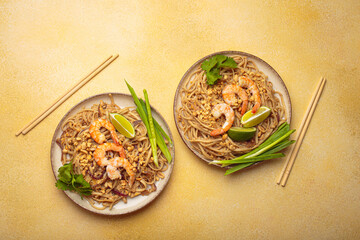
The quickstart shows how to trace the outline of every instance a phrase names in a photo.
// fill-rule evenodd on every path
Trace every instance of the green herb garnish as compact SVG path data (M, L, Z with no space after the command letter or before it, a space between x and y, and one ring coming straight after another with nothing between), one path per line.
M156 139L155 126L154 128L153 118L151 113L151 109L148 97L147 91L144 89L143 91L145 99L147 116L148 116L149 130L151 131L148 131L149 140L151 144L152 151L155 165L158 167L159 167L158 162Z
M156 120L152 117L151 112L149 100L147 95L146 90L144 90L145 100L139 99L136 94L133 88L125 81L137 107L136 109L141 119L144 123L146 127L152 150L154 159L154 162L158 167L156 145L159 147L170 164L172 159L171 154L163 138L164 137L169 140L171 146L172 142L170 138L161 127Z
M207 83L209 85L214 85L217 81L217 80L221 78L220 72L220 68L228 67L229 68L235 68L238 66L237 65L233 58L222 55L216 55L211 58L205 61L201 64L201 68L206 71Z
M170 151L169 151L165 142L164 137L167 139L171 147L173 144L170 138L162 128L157 121L153 118L154 127L155 127L156 142L158 146L170 164L172 157ZM140 102L146 114L147 114L146 106L145 102L141 99L139 99Z
M58 189L63 190L67 190L74 191L78 193L82 196L87 196L91 195L92 191L90 184L84 179L83 175L79 174L74 174L73 169L72 162L69 163L64 165L58 169L59 174L58 175L58 179L55 185Z
M277 153L295 142L294 140L289 140L290 135L296 130L290 130L290 127L288 123L283 123L269 138L256 148L250 152L239 157L229 160L214 160L209 164L222 164L222 166L226 166L236 164L238 164L231 168L226 171L225 175L228 175L239 170L249 166L257 162L286 156L282 153Z

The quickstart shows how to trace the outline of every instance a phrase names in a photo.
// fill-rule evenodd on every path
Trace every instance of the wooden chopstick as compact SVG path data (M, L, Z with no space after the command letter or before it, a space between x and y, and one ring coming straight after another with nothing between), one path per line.
M111 54L111 56L107 58L107 59L91 72L86 76L79 81L70 89L57 99L50 105L49 106L48 108L38 115L30 122L16 133L16 136L20 135L21 133L38 119L44 114L53 106L59 101L63 98L72 90L80 84L81 84L82 81L87 78L98 69L113 56Z
M300 128L296 142L290 153L288 158L284 166L277 182L279 185L281 181L281 186L285 186L290 173L293 166L300 147L314 112L326 82L326 79L322 77L319 82L316 89L315 93L312 98L308 107L301 125Z
M16 133L16 136L23 134L25 135L27 133L45 118L60 105L65 101L79 89L97 75L110 64L119 56L117 53L116 55L112 55L109 57L92 71L86 76L76 83L72 88L65 92L62 96L57 99L45 110L40 114L37 116L30 122Z
M302 122L299 129L299 133L298 136L299 136L309 115L311 109L315 101L316 97L317 96L323 81L323 78L321 78L316 88L308 107L307 111L306 111ZM282 170L278 179L277 184L280 184L290 160L291 157L294 151L295 147L293 147L290 152Z

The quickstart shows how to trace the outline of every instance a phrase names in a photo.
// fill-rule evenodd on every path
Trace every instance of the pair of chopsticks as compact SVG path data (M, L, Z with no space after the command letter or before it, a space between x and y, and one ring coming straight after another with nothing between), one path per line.
M30 122L16 133L15 135L17 136L21 134L25 135L45 118L72 95L79 89L97 75L110 64L119 56L117 53L116 55L112 55L109 57L97 67L86 76L79 81L70 89L52 103L47 109L37 116Z
M320 81L313 96L311 100L308 108L306 112L303 120L300 127L300 130L297 137L296 142L290 153L288 158L284 166L277 182L277 184L281 184L281 186L285 187L287 181L294 163L300 147L308 127L315 109L319 100L321 94L323 90L326 80L324 77L321 77Z

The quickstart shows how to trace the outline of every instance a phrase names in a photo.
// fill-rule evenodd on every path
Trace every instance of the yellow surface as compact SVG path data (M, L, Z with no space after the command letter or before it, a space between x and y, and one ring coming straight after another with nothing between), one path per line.
M360 6L359 1L158 1L1 1L0 6L0 111L1 115L0 148L0 239L185 239L360 239L360 179L359 146L360 139L359 112ZM224 176L224 171L200 161L186 147L177 132L173 118L172 105L176 87L186 70L196 61L206 55L221 50L240 50L259 56L275 68L284 80L291 95L293 110L292 128L298 128L320 75L326 76L328 80L286 187L282 188L275 183L283 165L283 160L276 160L231 176ZM112 91L128 93L124 80L125 77L138 92L146 88L153 104L161 113L169 124L175 139L176 151L176 162L172 176L166 189L151 205L131 215L115 217L100 216L81 209L54 187L55 180L50 166L50 146L53 133L62 116L75 104L87 97L100 93ZM117 53L121 54L119 58L104 71L82 88L25 136L14 137L16 132L77 81L108 56Z

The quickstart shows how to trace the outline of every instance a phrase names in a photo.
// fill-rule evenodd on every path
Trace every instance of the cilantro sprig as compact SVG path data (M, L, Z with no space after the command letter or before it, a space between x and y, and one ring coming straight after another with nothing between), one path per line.
M91 195L92 191L90 184L84 179L83 175L79 174L74 174L72 163L72 162L69 163L64 165L58 169L59 174L58 175L58 179L55 185L58 189L63 190L67 190L74 191L78 193L82 196L87 196Z
M220 72L220 68L228 67L229 68L235 68L238 66L237 65L233 58L222 55L216 55L211 58L207 60L202 63L201 68L206 71L207 83L209 85L214 85L217 81L217 80L221 78Z

